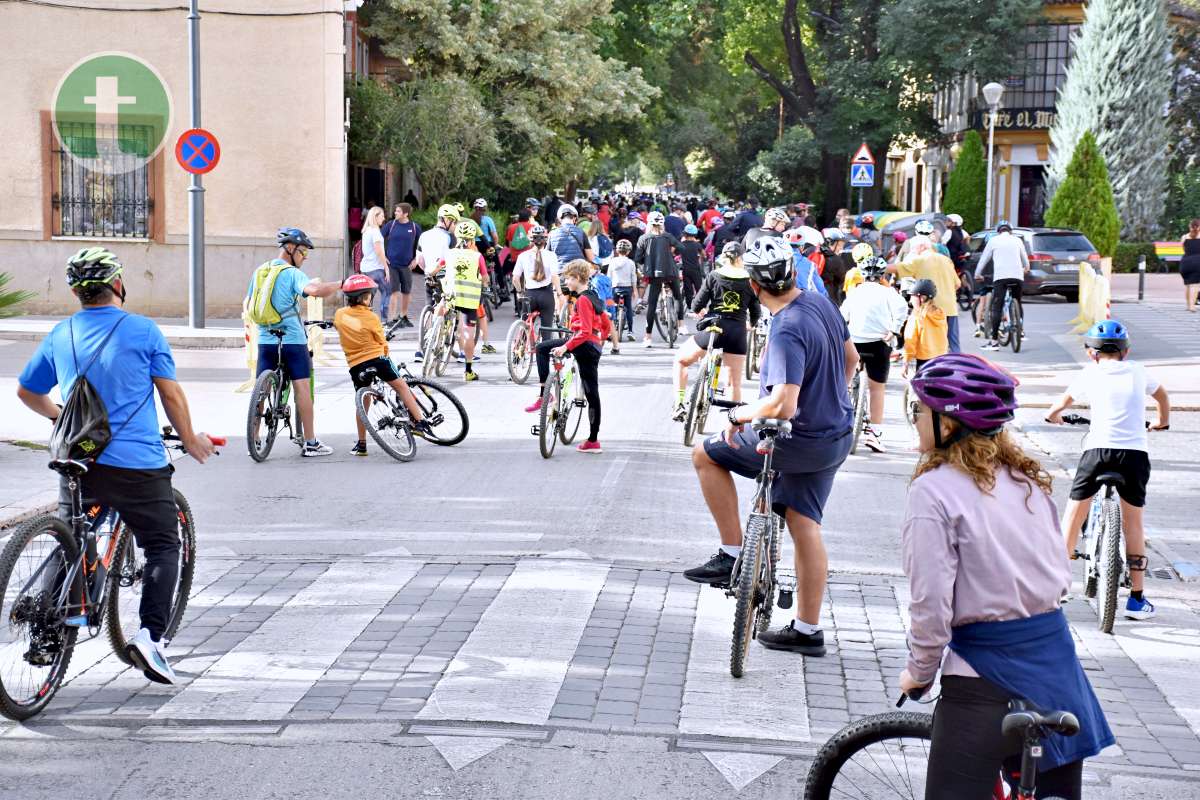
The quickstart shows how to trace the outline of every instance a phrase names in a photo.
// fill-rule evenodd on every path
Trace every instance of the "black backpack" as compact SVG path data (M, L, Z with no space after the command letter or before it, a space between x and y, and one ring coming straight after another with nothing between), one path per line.
M117 329L128 316L123 314L101 341L84 368L80 372L75 345L72 322L68 322L73 358L78 376L55 423L50 436L49 449L53 459L93 462L100 456L115 436L110 427L106 405L86 376ZM150 394L118 429L117 434L137 414L153 394L152 389Z

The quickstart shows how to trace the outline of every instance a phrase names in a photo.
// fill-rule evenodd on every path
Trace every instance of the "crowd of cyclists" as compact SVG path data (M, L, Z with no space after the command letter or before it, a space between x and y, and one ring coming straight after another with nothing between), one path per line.
M607 195L574 202L529 200L502 233L484 201L439 207L436 226L423 232L402 203L386 224L382 208L368 210L355 272L341 282L319 282L302 271L313 241L298 227L278 231L278 256L252 274L245 303L260 321L259 371L273 369L281 356L300 412L306 458L333 452L316 437L309 387L312 371L299 300L308 297L345 298L333 318L355 388L377 376L397 390L420 433L422 414L391 358L387 329L408 327L413 273L422 273L433 299L461 320L457 349L466 383L477 380L476 328L484 357L495 352L486 331L485 295L504 292L543 320L536 352L539 383L547 382L551 357L576 359L589 414L589 435L578 451L600 454L600 356L638 338L651 348L660 294L667 291L678 305L677 324L686 336L688 315L699 323L671 360L671 417L681 421L689 369L712 344L724 353L732 401L724 430L696 445L691 458L721 541L715 556L684 574L701 584L729 584L741 547L741 516L733 474L755 478L761 466L752 420L790 420L792 433L775 448L775 510L785 521L795 547L796 618L757 637L767 647L818 658L826 652L820 617L829 567L820 527L837 472L849 454L853 415L847 386L860 364L871 388L864 442L882 453L885 392L892 366L899 363L912 388L919 457L901 525L904 566L912 585L910 656L899 682L905 691L923 693L942 672L927 798L983 797L1002 762L1016 751L997 723L1012 696L1075 712L1092 725L1074 740L1050 741L1042 784L1065 798L1080 797L1080 764L1114 741L1075 650L1060 604L1069 591L1076 536L1100 474L1117 472L1134 588L1125 612L1133 620L1154 616L1142 583L1146 563L1142 517L1150 471L1143 405L1148 394L1159 404L1158 429L1170 424L1166 390L1129 357L1131 334L1114 320L1098 324L1084 340L1091 362L1046 417L1052 423L1082 398L1091 402L1092 432L1060 523L1047 470L1008 433L1017 408L1016 378L982 357L960 353L955 296L965 250L961 219L950 214L945 237L928 222L886 244L872 217L842 211L822 230L803 203L773 208L693 197ZM121 310L127 293L120 259L101 246L73 255L66 276L83 309L48 335L20 377L20 399L53 421L62 410L48 396L56 384L66 396L95 359L102 370L88 374L105 406L113 440L83 479L89 501L111 504L130 522L148 559L139 663L154 681L173 681L162 638L163 599L179 544L169 512L170 476L151 399L156 390L188 453L202 463L214 450L205 436L194 432L166 341L154 323ZM995 263L994 294L987 345L991 346L1004 294L1019 291L1023 260L1000 223L981 260ZM741 374L750 332L762 317L771 320L757 395L743 402ZM367 454L361 421L353 453ZM265 334L283 329L282 349ZM1011 669L1023 659L1039 669ZM540 411L541 393L526 412Z

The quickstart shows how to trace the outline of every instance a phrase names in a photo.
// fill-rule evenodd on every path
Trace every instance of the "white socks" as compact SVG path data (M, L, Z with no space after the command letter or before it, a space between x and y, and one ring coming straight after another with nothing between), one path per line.
M720 547L721 551L735 559L739 557L741 552L741 546L722 545Z
M798 619L794 619L791 624L794 630L805 635L811 635L822 630L818 623L818 625L809 624Z

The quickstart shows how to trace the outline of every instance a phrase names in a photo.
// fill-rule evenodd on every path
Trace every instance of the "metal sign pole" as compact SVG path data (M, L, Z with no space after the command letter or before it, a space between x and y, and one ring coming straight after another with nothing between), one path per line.
M862 216L863 210L863 188L859 186L858 191L858 215Z
M204 190L201 176L193 173L188 190L189 204L189 325L193 328L205 328L204 235ZM201 127L199 28L198 0L190 0L190 12L188 16L189 36L191 112L190 127L194 129Z

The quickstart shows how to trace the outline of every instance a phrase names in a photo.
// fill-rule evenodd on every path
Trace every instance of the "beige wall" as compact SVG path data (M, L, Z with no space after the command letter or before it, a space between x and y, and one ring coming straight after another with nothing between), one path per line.
M206 0L201 6L202 123L221 140L221 163L204 178L206 213L206 280L209 315L236 312L252 267L272 254L275 229L293 224L306 230L319 247L308 271L331 279L340 276L344 225L343 70L343 23L340 0ZM14 3L0 3L0 141L6 145L0 164L0 270L13 273L16 285L39 293L29 310L51 314L69 309L71 300L61 279L64 258L82 244L77 240L50 241L43 224L44 205L42 112L49 111L58 80L74 63L96 51L124 51L148 61L166 81L173 103L173 117L163 161L164 191L155 198L155 212L165 223L163 243L117 242L110 245L127 263L133 309L160 315L184 315L187 307L188 175L173 161L173 142L189 125L187 12L139 11L139 7L163 5L155 0L84 0L77 5L121 6L125 11L80 10ZM220 15L220 9L273 14L265 17Z

